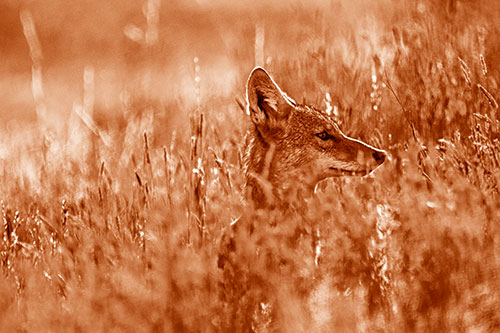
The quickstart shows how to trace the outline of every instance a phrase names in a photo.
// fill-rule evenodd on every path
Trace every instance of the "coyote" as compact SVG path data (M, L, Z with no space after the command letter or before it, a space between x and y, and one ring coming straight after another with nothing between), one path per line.
M257 66L249 76L246 93L247 101L247 111L254 125L247 135L244 161L245 173L247 179L246 192L253 200L257 207L269 206L273 207L303 193L303 190L310 191L320 181L326 178L347 175L366 175L382 164L386 156L385 151L373 147L363 142L344 135L334 120L326 113L306 105L300 105L286 95L263 68Z

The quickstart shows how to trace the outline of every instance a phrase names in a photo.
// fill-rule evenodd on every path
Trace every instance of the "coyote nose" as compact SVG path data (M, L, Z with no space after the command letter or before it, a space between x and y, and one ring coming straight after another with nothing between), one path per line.
M376 161L380 164L382 164L385 160L386 155L385 152L381 151L375 151L372 155Z

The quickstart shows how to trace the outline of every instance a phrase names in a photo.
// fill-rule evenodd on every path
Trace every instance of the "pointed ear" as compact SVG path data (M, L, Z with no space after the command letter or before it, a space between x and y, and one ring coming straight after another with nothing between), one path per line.
M247 108L253 123L260 127L266 126L269 129L276 128L282 120L286 120L290 111L293 106L292 102L281 90L266 71L260 67L256 67L250 74L247 84Z

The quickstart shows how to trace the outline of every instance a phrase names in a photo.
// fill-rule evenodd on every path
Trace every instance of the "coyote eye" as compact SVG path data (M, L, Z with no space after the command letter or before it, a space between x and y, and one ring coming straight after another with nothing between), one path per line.
M321 140L325 141L329 139L330 137L330 136L326 131L322 131L324 132L318 133L315 135L321 139Z

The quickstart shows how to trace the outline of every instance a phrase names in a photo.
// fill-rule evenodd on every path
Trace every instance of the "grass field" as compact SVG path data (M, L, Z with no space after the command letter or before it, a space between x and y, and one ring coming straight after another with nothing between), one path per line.
M83 1L71 5L62 0L28 2L8 0L0 4L0 193L2 220L0 248L0 330L5 332L182 331L377 332L492 332L500 330L500 129L498 104L500 76L500 3L493 1L293 1L286 5L278 1L258 1L250 8L245 2L205 1ZM331 107L345 133L388 151L391 158L371 176L363 178L337 178L320 183L314 196L305 199L301 214L251 210L243 198L244 177L241 162L245 132L251 123L236 101L244 101L246 78L255 65L264 65L283 89L296 100L322 108Z

